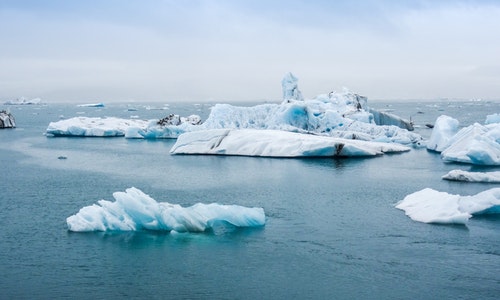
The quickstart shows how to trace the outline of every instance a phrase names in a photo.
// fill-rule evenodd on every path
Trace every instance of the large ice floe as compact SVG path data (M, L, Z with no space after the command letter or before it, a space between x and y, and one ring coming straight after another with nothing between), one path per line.
M500 183L500 171L490 172L470 172L462 170L452 170L442 177L442 179L453 181L473 182L496 183Z
M115 201L100 200L97 204L81 208L78 213L67 218L68 230L78 232L101 231L129 231L150 230L184 232L200 232L209 231L215 227L225 226L242 227L259 227L265 225L266 218L263 208L250 208L236 205L206 204L199 203L189 207L183 207L179 205L165 202L158 202L137 188L130 188L123 192L114 192Z
M422 190L406 196L403 200L396 204L396 208L400 209L405 211L406 215L415 221L427 223L454 224L466 224L469 219L474 215L485 214L493 214L500 213L500 188L495 188L487 190L472 196L465 196L449 194L445 192L441 192L428 188Z
M120 137L124 136L128 128L132 127L144 127L149 123L148 121L132 119L124 119L111 117L105 118L79 117L72 118L49 123L46 134L50 136L65 136L88 137Z
M488 116L484 125L477 123L460 129L458 120L443 115L437 118L430 138L427 144L427 148L434 151L441 152L442 159L447 162L453 162L468 163L478 165L500 165L500 123L496 122L499 118L495 115Z
M217 104L212 107L211 112L207 119L202 124L200 117L195 115L184 118L176 116L180 123L151 121L146 124L130 124L120 132L125 132L125 138L177 138L182 133L216 129L244 129L277 130L359 140L419 145L422 141L422 136L409 131L413 128L410 122L393 115L387 114L370 109L367 104L367 98L353 93L346 89L339 93L335 92L320 95L311 100L304 100L302 94L298 88L297 78L288 72L282 80L283 96L283 102L276 104L263 104L250 107L235 106L227 104ZM87 122L78 117L73 119L50 123L46 131L48 135L71 135L70 127L78 127L82 122L86 125L92 122ZM90 130L86 126L85 130L72 130L76 132L85 131L99 133L104 131ZM97 128L108 121L92 123L93 128Z
M175 154L206 154L274 157L313 157L336 156L370 156L379 155L385 153L410 151L409 147L393 143L371 142L366 141L315 135L273 130L242 129L238 130L222 129L213 129L215 130L198 131L182 134L177 140L175 145L171 148L170 153Z

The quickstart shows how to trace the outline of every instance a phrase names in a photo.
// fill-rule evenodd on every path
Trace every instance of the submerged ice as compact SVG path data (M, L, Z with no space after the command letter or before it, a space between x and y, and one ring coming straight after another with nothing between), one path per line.
M179 205L165 202L158 202L137 188L130 188L123 192L114 192L115 201L100 200L97 204L81 208L78 213L67 218L67 225L69 230L78 232L99 231L123 231L154 230L184 232L204 232L222 224L227 224L238 227L255 227L265 225L265 216L263 208L250 208L236 205L206 204L199 203L189 207L183 207Z
M449 194L445 192L441 192L428 188L422 190L406 196L403 200L396 204L396 208L400 209L405 211L406 215L415 221L427 223L456 224L465 224L473 215L493 213L500 213L500 188L495 188L487 190L472 196L465 196Z

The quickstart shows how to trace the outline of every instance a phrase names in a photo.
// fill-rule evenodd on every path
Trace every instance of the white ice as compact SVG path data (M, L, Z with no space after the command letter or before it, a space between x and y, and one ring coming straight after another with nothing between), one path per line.
M371 142L366 141L331 137L274 130L240 129L242 130L216 129L212 130L191 132L180 135L175 144L169 152L175 154L207 154L275 157L301 157L344 156L370 156L379 155L384 153L410 151L409 147L393 143Z
M469 219L473 215L493 213L500 213L500 188L496 188L490 189L472 196L464 196L449 194L445 192L441 192L428 188L422 190L406 196L403 200L396 204L396 208L400 209L405 211L406 215L415 221L427 223L458 224L466 224Z
M123 192L114 192L115 201L100 200L97 204L81 208L78 213L67 218L67 226L70 231L84 232L93 231L125 231L152 230L186 232L203 232L221 224L229 224L236 227L256 227L265 225L265 216L263 208L249 208L235 205L207 204L199 203L189 207L183 207L179 205L165 202L158 202L136 188L130 188Z
M392 125L377 125L376 121L388 124L399 124L408 129L408 125L400 118L388 114L384 115L377 113L375 118L373 113L367 108L367 98L353 93L346 89L339 93L335 92L320 95L311 100L303 100L297 85L297 79L289 72L282 81L284 98L283 103L275 104L264 104L251 107L242 107L225 104L216 104L211 110L209 117L201 124L188 120L191 116L179 124L159 124L153 120L145 126L129 126L123 129L127 138L176 138L182 133L202 130L219 129L262 129L295 132L369 141L386 142L419 145L422 141L422 137L405 129ZM89 130L82 129L77 131L80 122L89 124L79 117L73 125L70 121L52 123L47 130L47 134L60 135L69 135L73 132L78 133ZM52 132L50 127L57 128L57 132ZM72 132L64 128L73 127ZM93 128L98 129L95 122Z
M488 115L485 122L486 126L488 124L500 123L500 115L499 113L495 113L497 114Z
M455 119L445 115L440 115L437 119L430 137L427 143L427 149L436 151L441 152L447 148L450 143L450 139L458 132L459 128L459 121Z
M9 100L4 103L6 105L37 105L42 104L42 100L39 98L28 99L24 97L21 97L14 100Z
M82 104L76 105L79 107L103 107L105 106L104 103L100 102L98 103L94 103Z
M133 119L123 119L111 117L107 118L74 117L72 118L49 123L46 133L47 135L58 136L91 136L110 137L125 136L126 130L130 127L136 127L145 128L149 122L148 121Z
M442 176L442 179L455 181L474 182L496 183L500 183L500 171L490 172L470 172L462 170L453 170L447 173L446 175Z
M493 122L486 125L482 125L477 123L458 130L458 121L448 116L440 116L436 121L431 137L427 144L428 149L440 152L443 160L449 162L455 162L468 163L478 165L500 165L500 123Z

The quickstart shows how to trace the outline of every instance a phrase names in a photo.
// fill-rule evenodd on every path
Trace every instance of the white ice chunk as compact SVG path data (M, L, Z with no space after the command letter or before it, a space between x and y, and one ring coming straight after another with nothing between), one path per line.
M444 161L468 163L479 165L500 165L500 143L494 139L500 127L500 124L493 124L485 126L476 123L462 129L450 139L450 145L441 154L442 158Z
M441 179L457 181L474 182L496 183L500 183L500 171L492 172L469 172L461 170L453 170L441 177L443 178Z
M416 221L427 223L458 224L464 224L475 214L496 213L500 213L500 188L494 188L477 194L473 196L466 196L454 195L427 188L406 196L403 200L396 204L396 208L404 210L407 216Z
M107 118L74 117L69 119L49 123L48 127L46 130L46 134L56 136L88 136L109 137L124 136L126 131L130 127L134 127L145 128L149 122L148 121L133 119L123 119L111 117Z
M298 88L298 79L290 72L286 74L282 80L282 81L283 100L299 100L299 101L303 100L303 98L302 94Z
M427 149L436 151L441 152L447 148L450 144L450 140L458 131L459 121L455 119L445 115L440 115L437 119L428 142L427 143Z
M498 113L490 115L489 114L486 118L485 124L491 124L500 123L500 114Z
M202 232L208 230L221 223L226 223L238 227L256 227L265 225L265 216L263 208L249 208L235 205L207 204L198 203L190 207L183 207L179 205L156 201L136 188L130 188L123 192L117 192L113 194L115 202L101 200L96 204L82 208L78 213L67 218L67 225L69 230L78 232L93 231L122 231L153 230L187 232Z
M208 154L276 157L306 157L339 156L372 156L390 152L401 152L411 150L407 146L391 143L373 142L297 133L274 130L261 130L243 129L239 130L220 129L213 130L190 132L181 135L169 152L175 154Z

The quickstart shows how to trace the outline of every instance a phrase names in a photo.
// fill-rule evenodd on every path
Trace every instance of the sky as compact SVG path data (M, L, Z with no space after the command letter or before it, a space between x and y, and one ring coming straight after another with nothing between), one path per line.
M280 101L282 96L281 80L288 71L299 78L299 87L306 98L347 88L370 99L391 100L420 99L500 99L500 1L486 0L426 0L404 1L388 0L314 1L174 0L74 0L0 0L0 102L20 97L33 98L38 97L47 102L77 102L154 101L169 102L192 101L198 102L267 101Z

